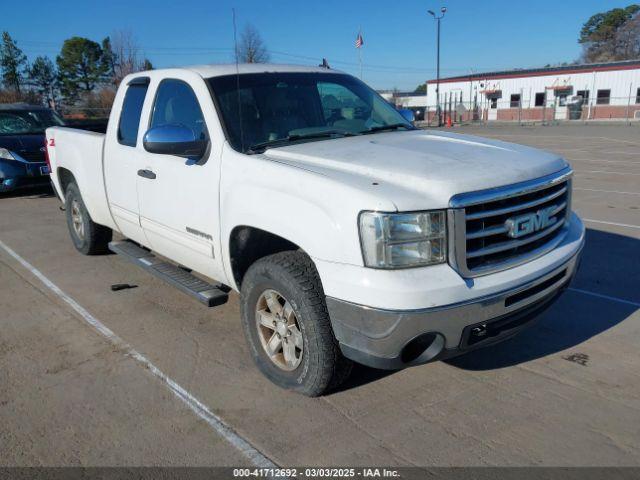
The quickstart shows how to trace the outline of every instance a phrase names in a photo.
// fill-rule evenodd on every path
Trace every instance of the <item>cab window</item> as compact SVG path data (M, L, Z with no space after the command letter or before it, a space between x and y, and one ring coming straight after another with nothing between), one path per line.
M151 119L150 128L168 125L178 125L186 127L192 130L196 139L208 139L205 121L196 96L190 86L186 83L180 80L172 79L161 81L157 91Z
M134 147L136 146L141 113L148 87L148 79L144 79L147 81L129 84L125 96L119 121L117 136L119 144Z

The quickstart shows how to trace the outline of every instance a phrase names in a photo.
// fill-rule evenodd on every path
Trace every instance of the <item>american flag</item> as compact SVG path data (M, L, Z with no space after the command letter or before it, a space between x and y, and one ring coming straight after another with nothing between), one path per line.
M358 33L358 35L355 42L355 48L361 48L364 42L361 33Z

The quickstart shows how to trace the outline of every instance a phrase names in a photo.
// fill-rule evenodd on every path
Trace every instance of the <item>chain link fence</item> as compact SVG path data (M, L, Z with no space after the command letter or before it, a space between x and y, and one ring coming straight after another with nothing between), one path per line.
M548 95L544 97L534 95L530 99L520 94L507 99L494 96L483 96L472 101L463 101L455 94L444 95L440 105L413 106L401 97L394 99L397 108L408 108L413 111L418 125L427 126L462 124L478 124L507 123L525 125L554 125L567 123L614 122L630 124L637 121L640 126L640 94L627 97L615 97L583 98L579 95L569 96L560 96ZM415 99L410 103L415 103Z

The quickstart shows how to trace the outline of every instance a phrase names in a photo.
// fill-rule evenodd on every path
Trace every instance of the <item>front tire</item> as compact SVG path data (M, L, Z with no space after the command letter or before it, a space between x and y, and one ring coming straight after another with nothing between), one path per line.
M319 276L311 259L301 251L287 251L264 257L253 264L243 278L241 292L241 310L244 332L254 361L265 376L280 387L297 391L308 396L319 396L340 385L349 375L353 363L343 356L333 333Z
M85 255L96 255L108 252L108 244L112 238L112 229L95 223L92 220L81 197L79 189L75 183L70 183L67 188L65 196L65 208L67 223L71 238L74 245L77 250Z

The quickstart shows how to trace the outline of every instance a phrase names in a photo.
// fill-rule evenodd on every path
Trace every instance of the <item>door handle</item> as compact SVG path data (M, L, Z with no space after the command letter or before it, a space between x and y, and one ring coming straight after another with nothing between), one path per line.
M156 179L156 175L153 171L145 169L140 169L142 170L138 170L137 174L142 177L150 179Z

